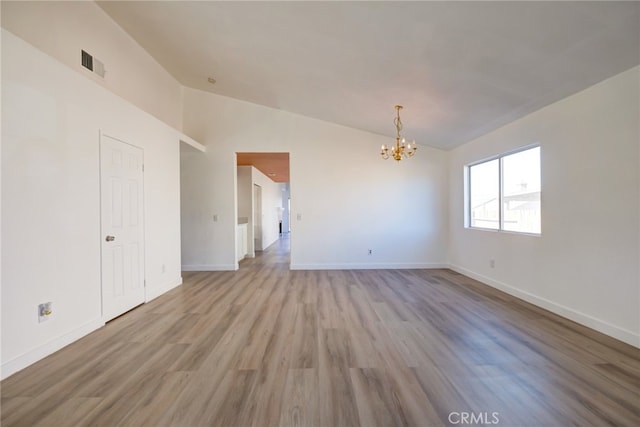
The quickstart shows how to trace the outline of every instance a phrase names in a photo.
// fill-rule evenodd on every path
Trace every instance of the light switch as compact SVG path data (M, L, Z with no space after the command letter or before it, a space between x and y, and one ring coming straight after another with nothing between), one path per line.
M297 219L299 222L302 218L302 216L299 212L297 215Z

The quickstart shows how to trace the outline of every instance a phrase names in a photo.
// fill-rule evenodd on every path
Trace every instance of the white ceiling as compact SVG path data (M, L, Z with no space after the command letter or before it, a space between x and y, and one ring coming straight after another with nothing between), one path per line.
M402 104L403 135L425 145L450 149L542 107L640 63L640 2L333 2L213 2L117 1L98 4L183 85L389 136L394 135L394 104ZM209 75L218 81L214 86L206 82Z

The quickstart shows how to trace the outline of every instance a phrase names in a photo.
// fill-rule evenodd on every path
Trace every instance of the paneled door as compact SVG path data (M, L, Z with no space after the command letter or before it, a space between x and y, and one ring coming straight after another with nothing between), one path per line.
M102 293L102 315L105 322L114 318L136 306L143 303L145 299L144 279L143 214L143 150L129 144L101 133L100 144L101 184L101 241Z

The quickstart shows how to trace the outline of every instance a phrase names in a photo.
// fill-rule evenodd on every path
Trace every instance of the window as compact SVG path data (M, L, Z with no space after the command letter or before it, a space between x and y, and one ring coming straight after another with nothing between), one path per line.
M541 219L540 198L541 190L540 167L540 146L508 154L468 166L468 226L475 228L479 228L538 234L541 232Z

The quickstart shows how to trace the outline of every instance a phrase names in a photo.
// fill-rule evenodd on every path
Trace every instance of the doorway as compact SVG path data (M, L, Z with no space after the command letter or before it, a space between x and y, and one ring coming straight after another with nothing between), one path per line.
M143 161L143 149L101 133L100 144L101 227L101 270L102 318L106 322L145 302L144 273Z
M248 258L256 257L256 252L263 251L283 238L289 236L289 213L290 209L289 198L290 194L289 177L289 152L236 152L236 159L236 205L238 221L237 230L241 230L245 223L247 224L247 236ZM241 231L237 231L238 239L241 239ZM238 254L238 261L243 260L242 256Z

